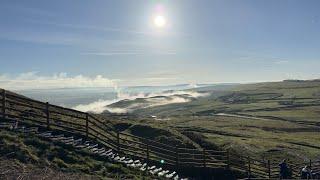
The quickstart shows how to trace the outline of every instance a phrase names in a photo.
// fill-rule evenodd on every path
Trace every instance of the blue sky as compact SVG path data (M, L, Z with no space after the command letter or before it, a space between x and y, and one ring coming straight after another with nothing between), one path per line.
M52 1L34 0L23 1L11 0L1 0L0 5L0 80L3 86L14 86L22 82L26 84L32 80L33 85L49 80L53 83L82 82L84 86L95 86L95 82L110 84L114 83L121 86L132 85L159 85L183 83L249 82L266 81L273 81L291 78L306 79L320 78L320 1L316 0L301 1L291 0L161 0L59 0ZM159 6L168 23L163 29L156 28L151 22Z

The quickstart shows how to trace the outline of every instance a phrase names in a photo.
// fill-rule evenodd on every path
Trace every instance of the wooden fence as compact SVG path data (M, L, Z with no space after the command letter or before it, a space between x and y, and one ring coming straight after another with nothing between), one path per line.
M143 159L147 162L159 163L163 163L163 165L178 169L185 167L212 168L230 168L245 172L249 177L272 178L279 177L279 169L277 163L266 160L260 160L249 157L241 157L228 151L221 151L201 149L195 149L176 147L172 146L148 139L117 131L108 121L94 115L46 103L28 98L3 90L2 89L0 103L1 112L0 117L7 120L12 120L28 124L32 124L50 130L57 130L72 134L76 134L88 139L94 140L105 146L110 148L119 153L129 155L136 158ZM293 170L293 175L298 176L300 170L305 164L295 164L289 165ZM307 164L320 171L320 161L311 162L311 160Z
M164 162L165 165L179 168L184 166L201 167L224 168L227 166L227 158L226 151L217 151L193 149L175 147L148 139L135 136L125 133L119 132L112 127L109 123L94 115L46 103L21 96L2 90L0 97L1 97L1 116L5 119L14 120L23 123L30 123L51 130L58 130L83 136L89 139L93 139L110 148L117 152L129 155L149 161L158 162Z

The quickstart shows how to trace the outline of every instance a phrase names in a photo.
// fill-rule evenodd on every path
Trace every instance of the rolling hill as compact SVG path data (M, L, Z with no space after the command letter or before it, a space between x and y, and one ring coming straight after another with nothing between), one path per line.
M151 126L159 128L169 129L201 146L202 145L235 149L238 154L248 155L248 154L260 157L272 157L276 160L281 158L288 157L299 160L305 160L309 158L315 158L320 159L320 90L320 80L314 80L304 81L296 80L288 80L280 82L268 82L264 83L201 87L188 90L189 93L205 93L209 95L191 99L187 102L150 106L145 106L146 102L150 102L152 98L129 100L110 105L114 108L126 108L140 103L131 113L126 121L128 123L145 123Z

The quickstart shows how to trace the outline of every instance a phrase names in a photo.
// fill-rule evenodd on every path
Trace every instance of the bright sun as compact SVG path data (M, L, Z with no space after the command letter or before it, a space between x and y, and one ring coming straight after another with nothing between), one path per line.
M153 21L154 25L159 28L161 28L165 26L167 22L164 16L160 15L157 16L156 15Z

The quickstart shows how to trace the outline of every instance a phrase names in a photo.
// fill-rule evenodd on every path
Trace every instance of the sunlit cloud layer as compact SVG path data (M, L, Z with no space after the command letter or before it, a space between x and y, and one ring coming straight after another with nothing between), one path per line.
M206 93L202 93L190 91L176 91L152 93L143 93L143 92L133 95L129 93L122 93L121 91L117 91L117 98L112 100L103 100L101 99L95 102L87 104L80 104L72 108L80 111L97 113L101 113L107 110L112 113L125 113L132 112L133 110L152 107L166 105L168 104L185 103L190 101L190 98L197 98L207 96L210 94ZM132 100L141 99L141 98L145 99L145 103L134 103L127 107L118 108L107 106L122 100ZM188 95L184 97L178 95Z

